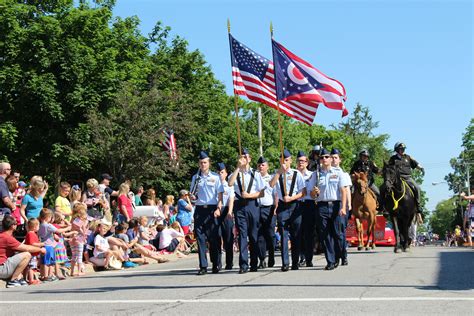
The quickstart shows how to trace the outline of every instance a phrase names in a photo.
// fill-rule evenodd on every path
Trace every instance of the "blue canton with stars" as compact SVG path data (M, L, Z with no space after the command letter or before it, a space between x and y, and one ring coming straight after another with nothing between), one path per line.
M250 73L258 77L262 82L269 67L270 61L264 57L256 53L244 45L239 42L235 39L229 34L231 49L231 54L232 66L238 68L242 71Z
M310 76L293 64L292 61L278 45L275 41L272 41L273 54L275 65L276 91L277 100L283 100L289 97L294 96L317 88L321 85L315 80L310 80ZM292 63L306 78L305 83L300 84L292 80L288 75L288 68Z

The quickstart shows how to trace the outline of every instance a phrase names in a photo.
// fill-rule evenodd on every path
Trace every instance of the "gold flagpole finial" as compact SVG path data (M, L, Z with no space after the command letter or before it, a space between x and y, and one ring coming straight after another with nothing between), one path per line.
M273 25L271 21L270 23L270 30L271 36L273 39Z
M228 33L230 33L230 20L228 17L227 21L227 25Z

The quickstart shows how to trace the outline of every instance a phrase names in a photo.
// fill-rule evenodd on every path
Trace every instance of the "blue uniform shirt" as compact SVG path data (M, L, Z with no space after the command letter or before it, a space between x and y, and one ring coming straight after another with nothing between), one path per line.
M244 179L243 184L242 182L242 174L240 171L239 173L233 187L237 198L242 195L238 185L238 179L241 179L240 180L243 185L243 188L246 192L253 193L259 192L263 190L266 186L264 181L260 173L251 169L248 170L244 172L243 171ZM254 179L250 191L248 189L248 185L250 184L251 178L251 173L252 171L254 175Z
M291 196L293 196L299 193L306 187L304 179L300 172L295 169L290 168L286 173L286 185L287 195ZM282 199L283 201L282 190L280 186L280 180L278 179L276 186L275 186L278 197L281 201ZM293 178L295 173L296 170L296 176L295 183L293 191L290 195L291 183L293 182Z
M301 173L305 182L306 191L306 195L302 197L299 201L309 200L313 200L313 199L310 195L310 194L312 187L310 187L310 180L313 172L308 170L307 170L303 173Z
M197 187L196 194L197 196L196 205L217 205L218 199L218 193L223 192L223 187L219 175L213 172L209 171L207 175L199 174L200 173L195 174L192 179L190 193L192 191L197 180Z
M317 173L315 171L310 179L310 183L309 185L311 189L316 185L319 187L320 193L318 197L317 196L317 201L327 201L325 202L340 200L340 189L348 185L343 173L339 168L339 170L333 167L331 167L328 171L322 170L319 173L319 182L320 183L316 184L317 177Z
M223 206L228 206L229 204L229 199L235 197L234 188L229 186L227 181L223 181L225 182L222 182L223 190Z
M260 198L259 199L258 201L260 206L270 206L274 204L274 188L272 188L269 184L269 183L273 177L272 175L268 174L264 176L262 176L263 181L264 181L266 186L265 187L264 196Z
M342 170L342 168L338 167L333 167L334 169L339 170L341 171L343 175L344 187L348 186L352 186L352 184L351 180L350 175ZM339 189L338 192L338 200L341 200L341 194ZM349 196L348 198L350 198Z

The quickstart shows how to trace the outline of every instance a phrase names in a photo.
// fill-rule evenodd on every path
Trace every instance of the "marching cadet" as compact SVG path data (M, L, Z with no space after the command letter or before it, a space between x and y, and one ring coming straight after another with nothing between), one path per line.
M276 216L274 216L275 211L274 200L274 190L269 184L273 176L268 173L269 163L264 157L260 157L257 162L257 168L266 186L264 190L264 197L259 198L260 218L258 234L259 256L260 262L258 268L261 269L265 268L267 264L265 260L267 249L268 249L268 267L273 267L275 263L274 253L275 249L275 236Z
M194 228L197 240L199 259L199 268L198 275L203 275L207 274L208 261L206 255L207 247L205 242L209 242L210 248L210 258L213 265L212 270L213 273L218 273L220 269L219 263L220 243L220 236L218 236L219 230L215 228L218 223L217 219L220 215L222 202L218 198L218 193L223 191L219 175L209 170L210 166L210 159L206 152L201 151L199 157L199 172L192 177L191 187L190 192L192 193L196 206L194 216Z
M311 192L311 197L317 197L316 218L320 232L321 241L324 246L325 257L327 262L325 270L332 270L335 268L336 258L335 247L339 248L339 243L335 242L338 237L336 233L336 226L338 222L337 217L346 215L346 211L347 193L345 188L347 184L342 172L332 167L332 160L329 151L324 148L320 150L320 165L321 169L319 173L319 183L316 183L318 173L314 172L310 181L310 186L313 188ZM340 195L338 195L337 191L340 191Z
M239 232L238 240L239 244L239 274L247 273L249 269L248 254L248 246L250 240L250 272L256 272L258 268L258 225L260 217L260 211L258 205L258 198L264 195L265 184L261 175L250 167L251 158L247 149L244 149L241 156L239 157L237 167L229 179L229 186L233 186L235 194L234 209L234 213L235 223Z
M299 151L297 155L297 169L301 174L305 182L306 194L300 199L298 208L301 208L302 218L302 243L301 253L304 260L300 260L300 266L303 266L305 262L307 267L312 267L313 265L312 261L313 257L315 222L315 214L316 210L315 201L310 194L312 187L309 186L311 177L313 172L307 169L308 163L308 158L303 151Z
M221 213L218 219L218 227L220 230L220 235L222 236L222 240L225 252L226 263L225 266L225 270L231 270L233 266L233 244L234 240L233 229L234 225L233 216L234 196L234 191L233 187L229 186L227 180L228 175L225 164L221 162L217 164L217 168L223 188L223 192L219 193L220 197L219 198L222 202L222 206ZM221 266L221 256L219 253L219 266Z
M292 265L292 270L299 270L298 264L301 238L301 222L302 218L300 210L297 207L298 199L306 195L306 189L304 179L300 172L291 168L292 159L289 151L285 149L283 155L281 166L272 179L270 183L271 187L276 187L276 191L278 195L277 220L279 230L281 238L282 271L285 272L289 270L288 233L290 233L291 239Z
M340 154L341 154L340 150L333 148L331 151L332 166L337 170L340 170L343 174L345 178L346 184L345 188L346 190L346 216L338 216L339 223L337 224L338 232L337 230L340 253L336 253L336 259L335 266L338 267L340 260L342 265L348 265L347 254L347 249L346 230L350 216L351 204L351 186L352 184L350 176L346 171L345 173L340 166L341 160ZM340 195L340 191L338 191L338 198L341 199Z

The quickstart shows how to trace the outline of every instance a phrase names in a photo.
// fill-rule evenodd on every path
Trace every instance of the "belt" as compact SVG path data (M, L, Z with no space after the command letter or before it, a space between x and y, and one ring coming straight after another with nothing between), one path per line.
M295 200L291 202L285 202L279 199L279 203L284 203L282 204L290 205L298 202L298 200Z
M323 205L332 206L336 203L340 203L342 201L336 200L334 201L317 201L318 206L319 205Z
M206 209L212 207L217 207L217 205L196 205L196 207L200 207Z

